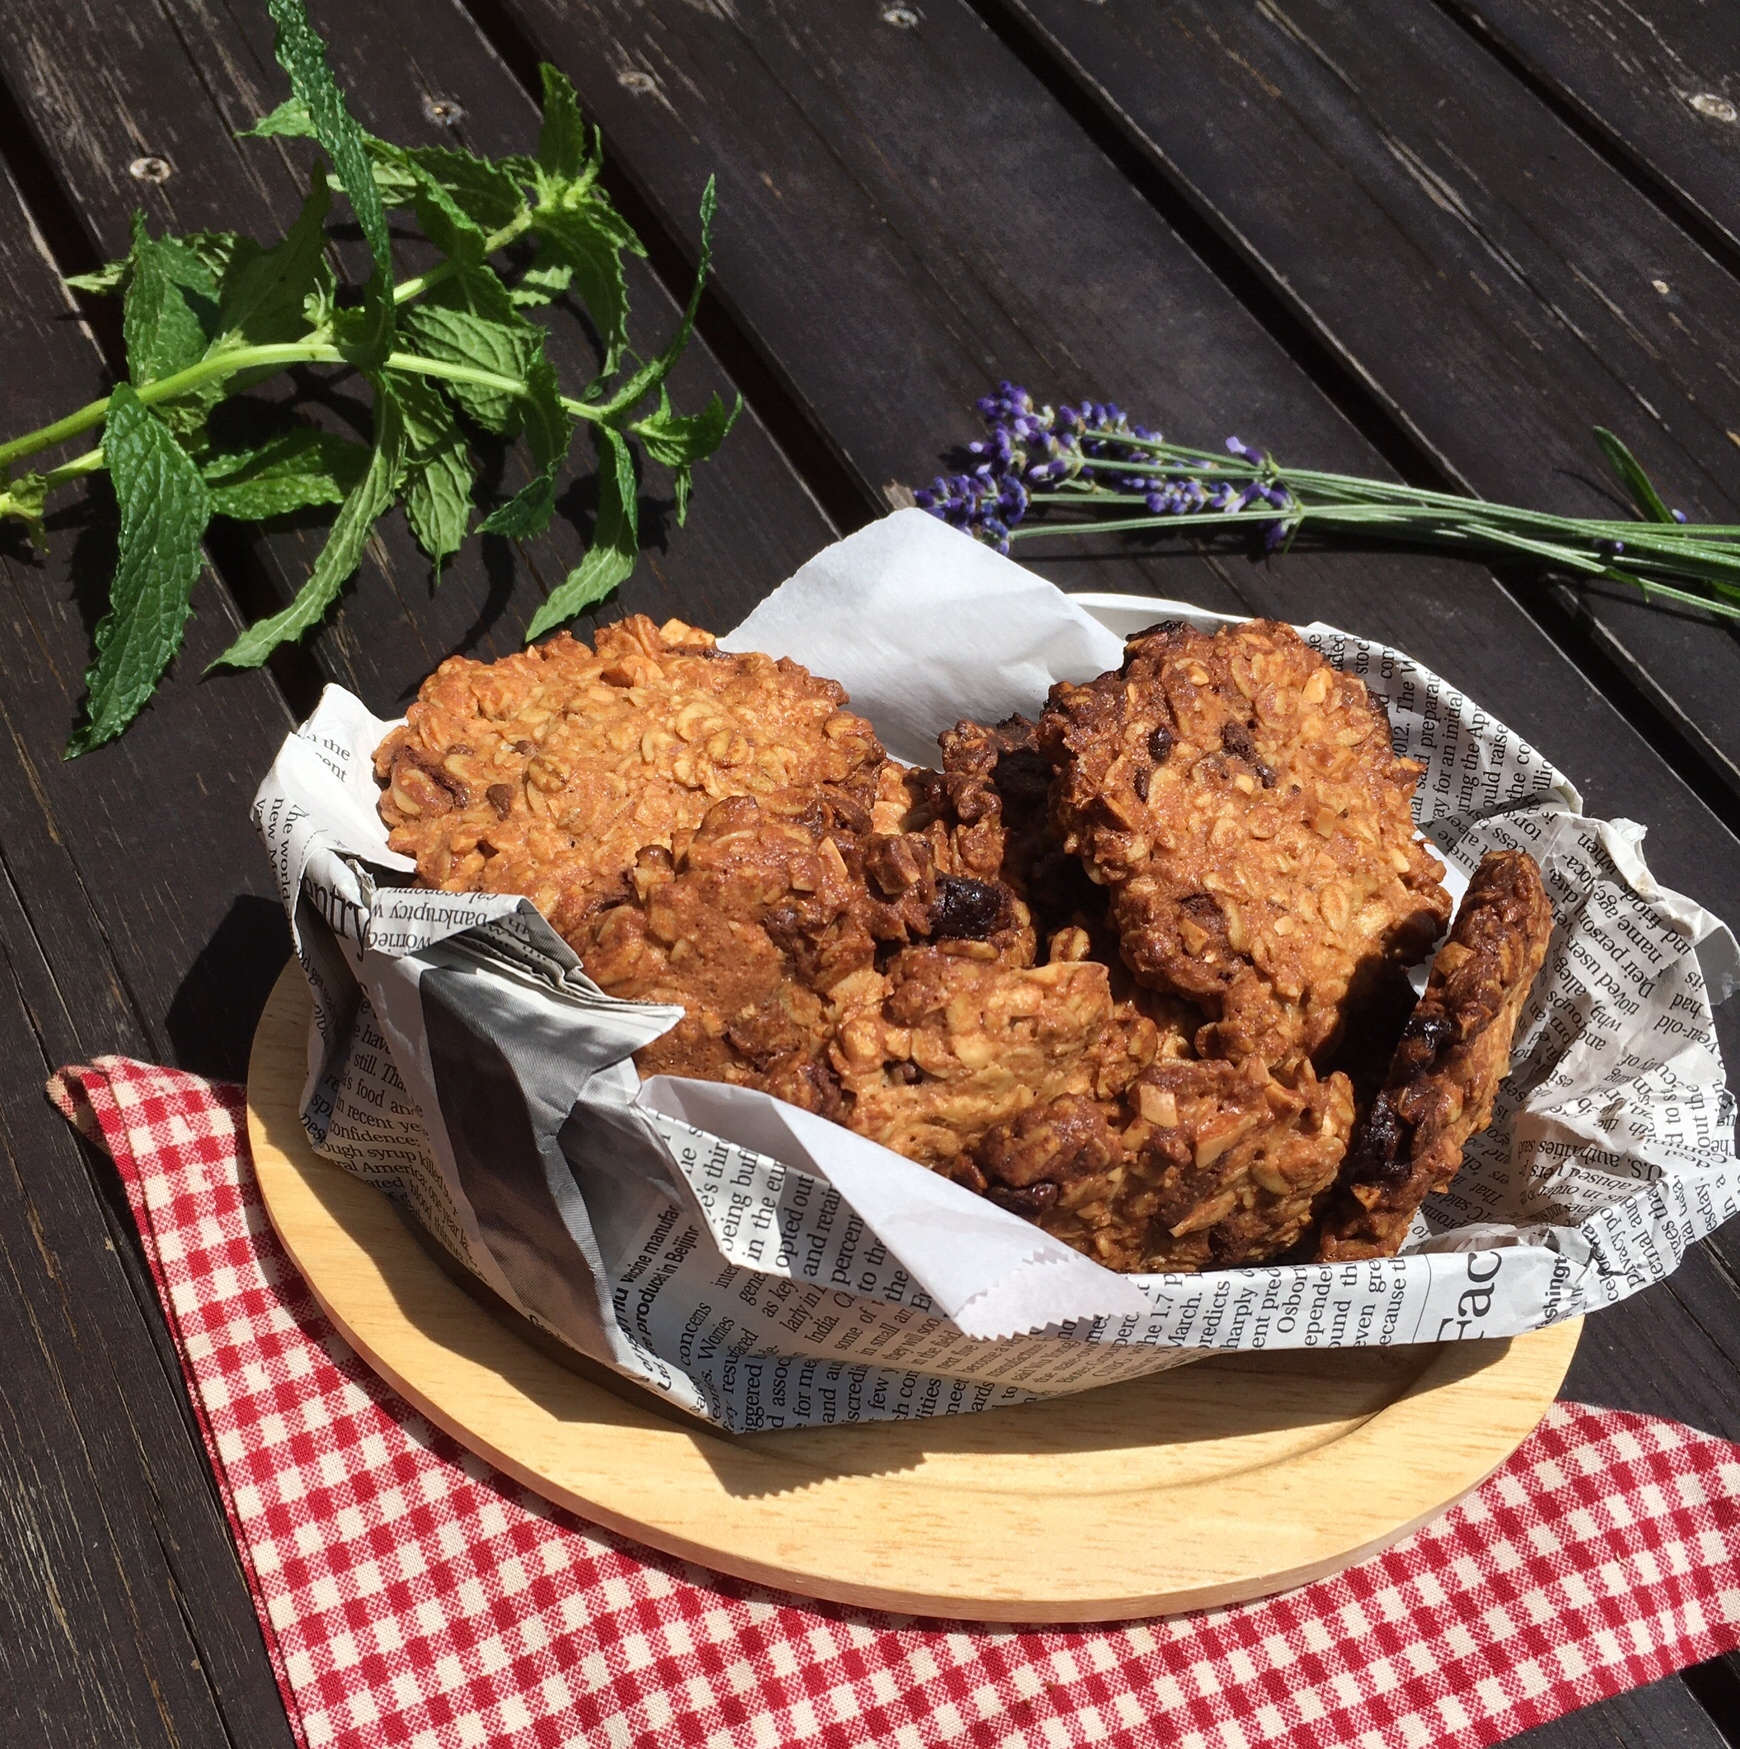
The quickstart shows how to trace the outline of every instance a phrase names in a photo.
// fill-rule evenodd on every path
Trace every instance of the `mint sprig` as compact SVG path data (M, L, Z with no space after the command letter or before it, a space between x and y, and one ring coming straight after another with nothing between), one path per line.
M84 752L120 734L151 694L166 666L179 648L194 586L202 567L201 542L210 513L210 497L199 471L162 416L144 406L130 386L123 383L112 394L105 435L108 464L120 509L119 551L108 611L95 630L97 660L86 676L91 702L87 717L69 744L68 756Z
M266 0L292 94L240 138L310 139L318 149L301 215L275 244L215 230L154 238L138 216L127 256L68 282L91 295L121 294L129 380L102 399L0 446L0 516L19 519L39 542L47 494L106 468L121 506L121 534L108 611L98 628L85 717L66 748L70 758L117 736L143 707L179 647L210 516L251 521L338 505L325 545L305 583L286 609L248 628L213 666L253 667L321 621L355 570L376 522L396 504L438 576L471 530L527 540L549 526L577 427L589 425L598 462L599 509L587 554L532 618L528 641L595 605L632 574L638 557L636 448L674 474L678 522L686 516L694 467L718 449L740 410L715 395L694 414L673 408L666 381L689 341L710 263L714 184L702 193L698 277L676 334L650 359L630 349L624 257L646 251L601 184L602 144L560 71L543 67L544 116L535 155L488 159L451 147L403 147L367 134L350 114L301 0ZM293 366L355 372L373 393L373 442L364 445L294 420L253 448L218 447L208 422L221 401ZM576 395L564 393L533 312L562 297L581 305L601 343L601 369ZM494 508L476 504L478 437L524 441L531 479ZM370 250L368 281L346 293L334 278L327 230L336 191L344 196ZM414 276L394 282L387 211L408 215L440 259ZM19 471L19 462L101 427L103 443L47 471Z

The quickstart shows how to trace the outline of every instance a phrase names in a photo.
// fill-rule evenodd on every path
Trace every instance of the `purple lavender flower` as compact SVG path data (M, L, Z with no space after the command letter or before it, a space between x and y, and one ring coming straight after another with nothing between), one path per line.
M1074 405L1038 406L1023 387L1006 381L976 403L986 434L968 445L970 472L941 478L915 496L916 503L942 519L1007 551L1009 533L1030 513L1032 492L1049 492L1066 482L1075 482L1086 505L1096 491L1137 499L1154 518L1244 511L1258 504L1286 514L1298 505L1266 454L1230 437L1226 450L1259 472L1239 490L1233 482L1196 477L1213 466L1208 460L1177 458L1154 470L1159 433L1131 423L1117 404L1086 399ZM1285 539L1293 525L1284 519L1260 523L1271 549Z

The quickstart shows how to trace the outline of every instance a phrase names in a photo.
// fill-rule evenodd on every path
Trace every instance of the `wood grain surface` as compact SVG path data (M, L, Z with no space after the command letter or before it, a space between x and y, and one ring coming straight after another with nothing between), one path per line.
M1609 151L1618 166L1657 198L1690 231L1733 267L1740 252L1740 15L1730 6L1703 0L1451 0L1455 13L1501 51L1509 65Z
M613 1391L567 1367L453 1283L380 1194L313 1153L298 1117L312 1004L299 966L288 965L261 1019L248 1074L248 1130L262 1195L273 1226L319 1302L348 1341L417 1408L488 1462L584 1517L664 1550L740 1577L862 1607L974 1620L1105 1621L1224 1605L1320 1578L1403 1536L1477 1484L1530 1433L1554 1398L1576 1345L1580 1319L1503 1342L1218 1357L1082 1395L975 1415L727 1438L663 1415L630 1385Z
M742 387L752 411L700 482L689 528L675 530L648 475L643 570L606 615L636 606L726 624L834 531L874 515L887 481L922 479L971 428L968 403L1001 373L1053 394L1108 393L1209 442L1232 430L1296 458L1476 481L1538 480L1543 502L1572 504L1583 483L1529 471L1633 386L1662 418L1650 458L1674 490L1727 477L1698 433L1736 428L1727 348L1739 330L1731 125L1686 104L1684 89L1732 99L1731 17L1708 0L1443 0L1442 12L1238 2L1210 20L1280 96L1208 77L1174 86L1180 127L1246 126L1212 194L1154 146L1159 122L1107 101L1113 74L1063 50L1037 5L927 3L907 30L876 0L820 10L760 1L635 4L316 5L365 122L401 139L442 140L426 99L459 104L458 138L494 151L530 142L537 53L562 61L606 130L613 187L653 245L631 285L642 338L666 331L694 255L694 201L709 170L721 173L721 273L704 309L687 392ZM39 1098L48 1067L111 1048L233 1076L287 944L245 813L270 747L330 676L389 711L440 654L506 648L590 527L584 478L547 544L480 543L431 591L427 568L389 523L332 625L261 675L197 678L239 621L279 604L304 574L317 534L289 525L257 541L217 527L187 651L127 741L64 767L114 532L102 498L55 514L49 554L0 539L0 1034L11 1046L0 1081L0 1330L14 1355L0 1443L0 1738L36 1744L286 1743L289 1739L169 1348L111 1171L71 1142ZM263 10L237 0L47 0L15 10L0 46L0 388L9 432L99 394L118 362L114 314L57 286L120 247L134 205L160 223L282 224L307 165L292 143L234 143L230 133L284 93ZM1736 717L1704 630L1595 603L1571 613L1552 589L1447 561L1353 555L1279 562L1111 550L1047 567L1074 586L1164 591L1212 605L1321 616L1394 639L1495 707L1583 783L1595 809L1647 821L1657 871L1727 915L1740 915L1740 847L1709 812L1740 820L1726 768ZM1667 1283L1590 1323L1566 1391L1740 1435L1740 1243L1718 1234ZM1699 1744L1740 1740L1740 1683L1710 1666L1529 1733L1529 1743ZM1388 292L1398 262L1339 256L1305 218L1336 173L1398 251L1427 250L1446 280ZM1389 150L1392 135L1526 268L1523 287L1482 272L1466 218L1442 212ZM1468 418L1490 359L1515 360L1535 399L1520 422ZM1697 294L1692 312L1611 275L1659 249ZM1431 48L1456 30L1449 124L1434 130ZM145 151L170 158L168 183L135 182L126 166ZM1532 326L1554 369L1479 316ZM1306 151L1279 154L1278 119L1304 117ZM578 324L554 343L580 369L589 340ZM1147 8L1155 25L1204 13L1167 2ZM1261 219L1286 248L1249 248ZM1588 342L1551 331L1559 307ZM1128 22L1133 5L1076 8Z

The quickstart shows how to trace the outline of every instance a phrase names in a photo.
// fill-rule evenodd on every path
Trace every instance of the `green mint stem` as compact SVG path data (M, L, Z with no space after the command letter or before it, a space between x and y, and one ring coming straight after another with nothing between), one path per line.
M387 356L386 368L399 371L475 385L522 397L528 394L528 387L524 379L499 374L474 366L427 358L417 355L394 351Z
M140 402L148 406L184 394L206 382L268 364L280 369L304 362L344 362L342 354L333 345L293 342L234 349L202 360L178 372L135 390ZM4 466L101 425L108 415L111 397L103 397L50 425L0 446L0 466Z
M344 364L344 355L331 343L302 341L233 349L206 359L135 391L145 406L174 398L212 380L269 366L274 372L303 363ZM471 366L395 351L385 360L388 369L478 385L521 397L528 392L525 381ZM111 399L105 397L50 425L0 446L0 468L103 424ZM99 450L80 458L80 473L91 472L102 463L89 461ZM564 403L582 416L596 417L596 411L577 403ZM63 469L49 477L54 484Z
M344 363L343 355L326 339L326 330L317 330L299 341L236 349L215 355L136 391L141 402L148 406L188 392L205 382L243 372L258 372L255 382L301 363ZM105 396L48 425L0 445L0 467L4 467L100 426L107 417L110 401ZM389 367L494 388L520 396L527 392L524 381L396 352L388 361ZM455 263L447 262L398 284L393 293L395 305L410 302L457 271ZM485 240L485 253L492 253L517 239L532 226L534 214L529 209ZM597 418L596 411L578 402L564 401L569 411L580 418ZM103 465L98 461L80 470L88 473ZM57 469L49 483L59 484Z
M80 478L102 470L107 464L103 448L99 446L48 472L44 477L45 490L51 490Z
M409 302L436 285L453 276L458 270L458 263L448 259L426 272L399 283L392 292L395 306ZM485 255L492 254L516 240L532 226L535 214L529 207L505 227L486 238L483 246Z

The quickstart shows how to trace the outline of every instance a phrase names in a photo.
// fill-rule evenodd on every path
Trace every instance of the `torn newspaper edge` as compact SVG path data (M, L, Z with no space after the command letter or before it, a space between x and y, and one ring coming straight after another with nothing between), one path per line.
M1425 762L1416 817L1463 882L1487 849L1526 848L1542 865L1557 921L1546 964L1524 1013L1495 1118L1448 1192L1428 1203L1402 1256L1347 1265L1289 1265L1146 1277L1116 1275L965 1189L830 1122L743 1088L671 1078L638 1079L631 1054L675 1022L681 1010L607 998L528 900L410 888L411 862L388 849L370 759L390 727L337 687L283 747L254 805L315 1001L302 1120L317 1151L401 1201L435 1238L523 1316L596 1362L733 1432L979 1410L1119 1381L1219 1350L1380 1345L1513 1335L1613 1303L1670 1273L1690 1245L1740 1209L1740 1166L1711 1009L1732 990L1740 960L1726 926L1649 876L1636 824L1583 818L1578 793L1532 747L1400 652L1316 624L1303 631L1334 665L1359 674L1388 707L1398 749ZM1035 712L1055 679L1083 680L1122 661L1122 634L1170 615L1208 626L1223 617L1165 601L1066 597L1048 583L918 511L902 511L825 550L721 642L790 656L843 683L895 755L922 761L954 720Z

